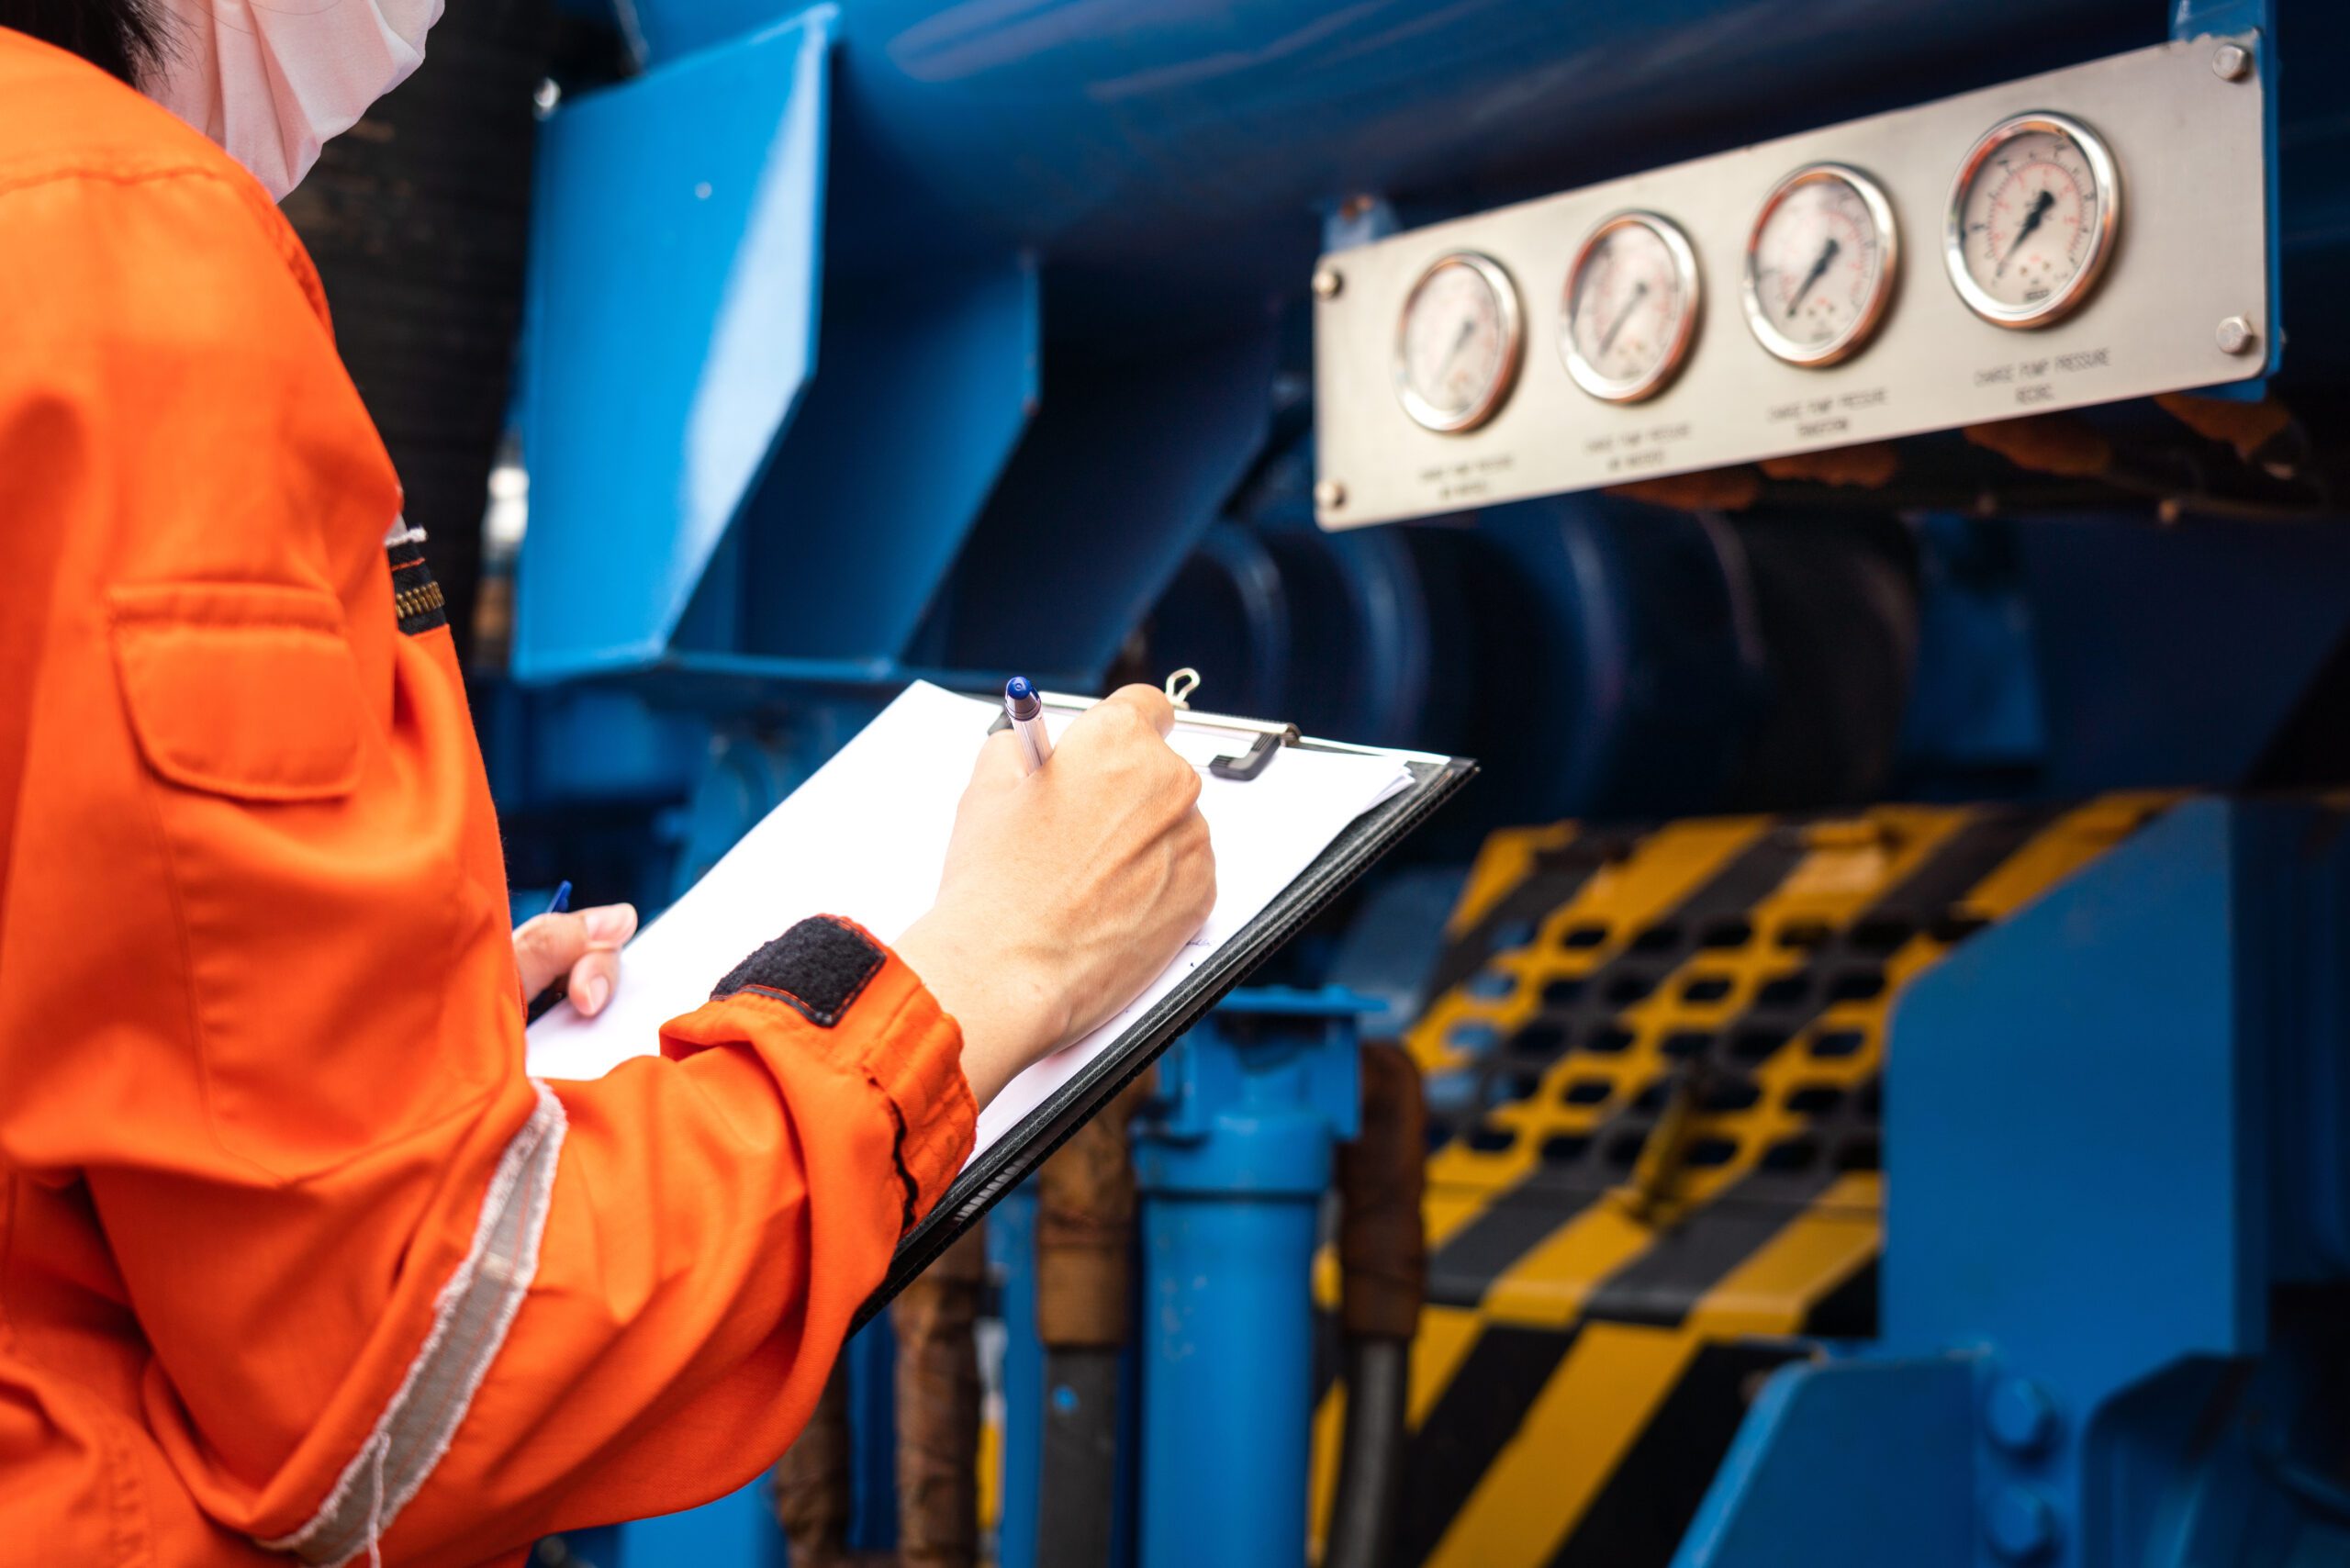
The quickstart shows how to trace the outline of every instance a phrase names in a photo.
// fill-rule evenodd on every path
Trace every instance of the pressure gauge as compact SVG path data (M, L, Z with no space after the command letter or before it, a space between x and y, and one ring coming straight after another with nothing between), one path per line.
M1825 366L1850 357L1865 344L1887 308L1897 279L1897 235L1892 209L1881 189L1865 175L1849 167L1823 162L1795 170L1772 189L1756 217L1748 242L1743 293L1746 316L1756 337L1770 353L1797 366Z
M1515 379L1522 352L1522 315L1516 288L1505 270L1485 255L1464 252L1441 256L1423 272L1406 298L1398 326L1393 373L1399 399L1411 418L1432 431L1457 432L1472 430L1492 417L1506 398Z
M1561 347L1570 375L1585 392L1603 400L1629 403L1653 396L1667 385L1685 362L1697 324L1700 298L1695 255L1684 235L1672 221L1649 212L1625 212L1606 219L1584 240L1568 266Z
M2012 117L1989 129L1966 154L1954 181L1945 227L1945 254L1951 279L1974 312L2003 328L2035 328L2056 322L2080 306L2093 289L2114 248L2121 196L2117 167L2104 142L2087 127L2061 114L2036 112Z

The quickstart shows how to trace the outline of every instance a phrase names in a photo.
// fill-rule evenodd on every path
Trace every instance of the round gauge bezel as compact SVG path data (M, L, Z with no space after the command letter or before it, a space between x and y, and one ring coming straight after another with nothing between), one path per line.
M1514 280L1501 263L1478 252L1454 251L1434 259L1421 271L1406 295L1397 318L1393 372L1397 397L1409 418L1424 428L1441 434L1461 433L1480 427L1496 414L1513 390L1523 357L1524 313ZM1415 305L1428 284L1444 269L1457 265L1469 266L1493 291L1499 303L1499 319L1503 338L1503 368L1485 395L1469 409L1457 414L1436 408L1411 385L1408 363L1408 335Z
M1601 221L1586 235L1569 263L1562 293L1559 342L1568 374L1585 393L1600 400L1621 404L1639 402L1658 395L1673 380L1689 359L1704 302L1695 251L1681 228L1671 219L1651 211L1635 209L1617 213ZM1618 379L1604 375L1585 358L1574 342L1575 302L1578 282L1595 250L1609 235L1632 227L1647 228L1664 243L1687 304L1673 339L1650 370L1636 377Z
M1986 130L1966 153L1953 182L1945 217L1944 252L1947 272L1960 297L1979 318L2008 330L2028 330L2053 325L2084 305L2101 279L2115 250L2122 197L2119 166L2103 138L2081 121L2054 111L2036 110L2008 117ZM2023 306L2009 306L1998 300L1972 278L1964 252L1964 202L1975 174L1994 152L2020 135L2034 131L2046 131L2069 139L2080 150L2091 174L2099 217L2091 236L2089 253L2073 277L2048 299Z
M1751 224L1745 253L1741 295L1747 321L1758 342L1777 360L1804 368L1822 368L1846 361L1867 346L1888 311L1899 276L1900 248L1897 223L1888 197L1873 178L1854 167L1835 162L1818 162L1797 168L1780 180L1766 196ZM1760 297L1758 250L1766 224L1789 196L1806 185L1832 182L1846 185L1858 195L1876 230L1878 264L1871 293L1860 315L1842 332L1822 343L1800 343L1780 330Z

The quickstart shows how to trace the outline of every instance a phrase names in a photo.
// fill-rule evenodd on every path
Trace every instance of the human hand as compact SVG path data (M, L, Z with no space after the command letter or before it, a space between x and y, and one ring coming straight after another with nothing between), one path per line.
M1026 773L1015 735L1001 732L987 740L961 800L936 903L897 943L898 951L964 1030L964 1074L983 1106L1018 1072L1113 1016L1158 974L1204 923L1214 903L1215 879L1208 828L1196 805L1202 783L1197 770L1165 743L1175 715L1164 694L1149 687L1130 685L1082 713L1069 725L1042 769Z
M593 1017L607 1004L619 978L621 947L636 930L637 913L632 905L621 903L564 913L541 914L514 929L513 941L525 1005L560 978L568 978L567 999L583 1016Z

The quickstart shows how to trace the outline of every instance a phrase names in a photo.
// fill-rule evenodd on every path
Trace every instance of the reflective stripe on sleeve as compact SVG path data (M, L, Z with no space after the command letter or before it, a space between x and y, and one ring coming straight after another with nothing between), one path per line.
M432 1324L424 1342L369 1436L314 1516L294 1532L260 1544L331 1568L366 1553L374 1559L377 1543L447 1450L534 1276L566 1121L561 1103L543 1084L533 1081L538 1105L499 1158L468 1253L436 1299Z

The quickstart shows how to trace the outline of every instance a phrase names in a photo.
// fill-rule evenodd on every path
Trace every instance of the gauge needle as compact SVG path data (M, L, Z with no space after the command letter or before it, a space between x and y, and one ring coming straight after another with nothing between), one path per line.
M1786 311L1786 319L1793 319L1810 289L1817 284L1840 253L1841 247L1838 240L1832 236L1827 240L1819 255L1792 298Z
M2006 266L2024 240L2034 232L2056 200L2052 192L2044 188L2038 194L2018 231L1995 272L1995 275L2003 274Z
M1604 334L1598 346L1598 354L1604 356L1609 352L1618 333L1649 292L1649 284L1643 279L1636 286L1624 307Z
M1454 364L1475 335L1477 322L1472 319L1463 322L1435 378L1439 385L1448 377Z

